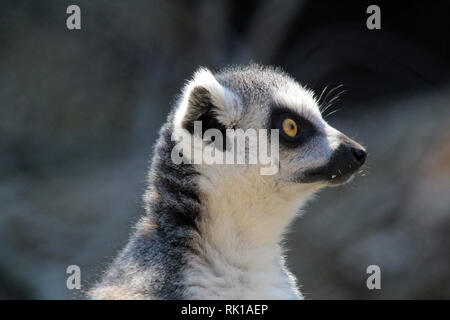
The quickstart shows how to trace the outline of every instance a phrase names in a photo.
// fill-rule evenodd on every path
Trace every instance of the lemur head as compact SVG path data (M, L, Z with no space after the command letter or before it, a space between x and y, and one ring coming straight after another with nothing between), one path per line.
M280 70L254 65L245 67L228 69L215 75L206 69L200 69L186 86L181 97L173 118L174 128L184 130L185 134L200 140L198 146L203 145L220 152L228 150L225 143L213 143L195 133L194 125L197 120L202 122L201 134L207 133L208 129L216 129L225 135L224 140L229 139L226 129L258 130L266 129L270 146L275 143L270 129L278 129L279 150L275 160L279 168L275 174L253 179L252 182L272 185L279 190L296 190L300 192L314 191L323 186L340 184L348 181L366 160L366 151L362 146L329 125L323 119L313 92L306 89ZM198 162L197 170L213 179L215 175L223 179L232 179L238 176L248 178L256 173L251 167L260 167L251 164L241 165L212 165Z

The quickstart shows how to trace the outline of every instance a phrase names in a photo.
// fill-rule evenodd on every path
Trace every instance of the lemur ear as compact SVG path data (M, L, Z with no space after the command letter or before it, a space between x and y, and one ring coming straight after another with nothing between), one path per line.
M211 128L215 128L221 130L225 127L230 125L235 115L238 102L236 96L229 90L220 84L208 69L203 68L196 72L192 80L188 83L184 89L181 101L175 114L175 127L186 129L192 133L195 121L202 121L202 130L203 132Z

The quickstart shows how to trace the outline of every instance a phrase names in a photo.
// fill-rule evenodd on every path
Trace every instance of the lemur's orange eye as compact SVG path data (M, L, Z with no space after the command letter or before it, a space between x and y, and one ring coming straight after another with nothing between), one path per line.
M291 118L287 118L283 120L282 125L282 129L286 135L293 138L294 137L297 135L298 129L297 123L292 119Z

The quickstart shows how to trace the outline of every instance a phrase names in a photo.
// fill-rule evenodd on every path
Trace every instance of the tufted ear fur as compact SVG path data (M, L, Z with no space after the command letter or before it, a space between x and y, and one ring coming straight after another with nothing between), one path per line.
M237 112L238 99L231 91L220 84L208 69L203 68L196 72L192 80L188 83L184 89L181 101L175 114L175 128L187 129L192 135L194 127L194 121L202 121L202 133L211 128L218 129L223 131L227 128L232 126Z

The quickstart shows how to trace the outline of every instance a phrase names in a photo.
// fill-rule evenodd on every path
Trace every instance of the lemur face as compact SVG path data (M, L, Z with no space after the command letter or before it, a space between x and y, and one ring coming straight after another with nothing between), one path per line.
M362 146L330 126L323 119L316 100L312 92L302 87L290 77L278 70L253 65L242 68L230 69L215 75L205 68L196 73L193 80L186 86L174 119L174 128L183 128L193 135L193 122L202 121L203 125L202 130L217 129L225 134L227 129L257 130L266 129L270 145L274 143L270 130L278 130L278 141L279 151L277 156L278 172L268 179L287 184L302 185L335 185L347 182L366 160L366 151Z

